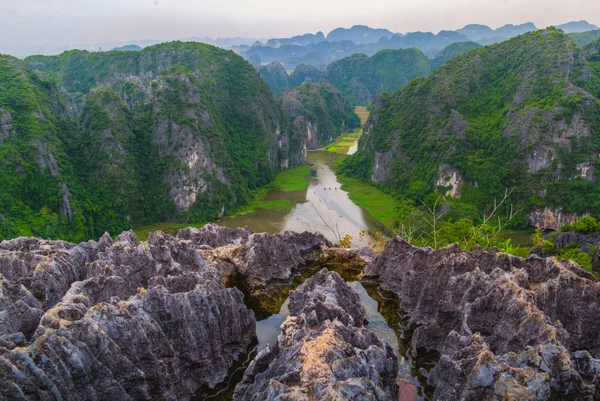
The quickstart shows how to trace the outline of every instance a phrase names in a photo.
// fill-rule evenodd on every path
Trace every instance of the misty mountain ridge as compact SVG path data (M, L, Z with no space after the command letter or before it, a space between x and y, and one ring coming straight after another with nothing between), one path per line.
M310 33L301 34L290 37L270 38L243 37L212 38L204 36L195 36L178 39L184 41L199 42L235 51L239 54L247 52L255 46L279 48L283 46L303 46L316 45L322 42L340 42L349 41L356 45L372 45L389 40L397 40L401 37L424 33L419 31L413 32L401 33L382 28L374 28L364 25L355 25L349 28L339 27L332 30L326 36L321 30L314 34ZM33 55L56 55L69 50L104 51L128 45L136 45L142 48L153 45L167 42L174 39L151 39L139 40L134 39L126 41L65 45L6 45L0 46L0 54L8 54L21 58ZM468 36L467 40L461 41L473 41L485 45L502 41L518 35L538 29L533 23L527 22L519 25L507 24L496 29L482 24L470 24L456 30L441 30L438 34L429 33L438 37L443 31L447 37L449 31ZM555 26L568 34L586 32L600 29L599 27L584 20L569 22ZM384 48L380 48L371 53L372 54Z

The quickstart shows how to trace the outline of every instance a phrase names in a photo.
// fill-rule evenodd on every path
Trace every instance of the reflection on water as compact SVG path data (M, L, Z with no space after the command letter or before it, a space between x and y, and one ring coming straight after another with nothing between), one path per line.
M368 323L365 327L373 332L382 340L390 344L398 358L399 364L398 377L404 379L418 389L423 397L423 390L422 385L417 378L417 373L410 354L410 340L404 333L399 312L399 307L396 301L391 299L385 300L377 293L377 288L370 283L363 283L359 281L346 282L358 295L365 310ZM289 315L288 300L286 300L279 312L257 322L256 329L258 339L257 352L263 350L268 344L272 345L277 342L277 338L281 331L281 325ZM393 328L388 324L388 320L397 327ZM376 296L383 304L374 299L371 295ZM363 284L370 286L368 291Z
M258 339L257 352L261 351L269 344L273 345L277 342L277 338L281 331L281 325L289 315L288 305L290 300L286 300L282 306L280 312L262 320L256 322L256 332Z
M305 231L320 232L333 242L337 242L339 238L348 234L354 237L354 246L366 245L358 242L358 237L361 230L373 233L379 231L385 232L384 227L349 199L347 192L340 190L341 185L330 165L338 156L332 153L319 151L309 153L307 159L312 166L313 174L309 179L309 188L305 191L292 192L272 191L267 195L267 200L290 200L299 202L289 213L259 209L251 213L221 220L218 224L234 227L247 226L254 232L264 232L275 233L287 230L301 232ZM373 240L367 234L365 241Z

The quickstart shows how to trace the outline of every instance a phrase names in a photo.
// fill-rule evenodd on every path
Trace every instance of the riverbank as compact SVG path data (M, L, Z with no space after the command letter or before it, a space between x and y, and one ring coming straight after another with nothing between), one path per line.
M229 219L254 212L258 209L285 213L290 211L296 203L301 202L305 197L305 192L309 185L308 178L310 175L310 165L304 165L299 167L285 170L279 172L272 183L256 191L251 202L235 210L232 214L225 217L224 219ZM146 241L150 232L159 230L170 235L174 235L180 230L186 227L202 227L208 222L190 223L168 222L158 222L133 228L134 232L141 241ZM287 193L289 196L272 196L273 192Z

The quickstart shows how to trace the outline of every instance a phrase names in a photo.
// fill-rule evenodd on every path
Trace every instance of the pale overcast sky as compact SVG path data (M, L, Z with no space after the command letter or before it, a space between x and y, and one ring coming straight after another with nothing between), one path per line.
M583 19L600 26L600 0L335 0L132 0L0 0L0 45L64 45L148 39L173 39L189 37L231 37L235 36L256 37L282 37L321 30L326 34L335 27L362 24L390 29L395 32L424 31L436 32L442 29L457 29L469 23L481 23L496 27L509 23L516 24L531 21L540 27Z

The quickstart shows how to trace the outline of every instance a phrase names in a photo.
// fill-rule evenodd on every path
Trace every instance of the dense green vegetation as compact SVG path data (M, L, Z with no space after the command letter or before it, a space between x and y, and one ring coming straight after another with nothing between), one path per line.
M357 54L335 62L329 65L326 72L328 82L330 82L347 96L353 105L366 105L370 103L377 93L397 90L405 85L414 78L426 76L430 74L429 62L425 55L416 49L401 49L399 50L383 50L370 57L363 54Z
M344 132L360 127L360 120L353 108L343 94L330 84L315 84L308 82L282 95L281 101L283 112L293 122L295 131L306 135L308 149L314 149L322 147L325 143L333 141Z
M287 74L285 67L280 62L273 62L258 69L262 77L267 83L276 97L289 90L298 86L305 82L322 83L331 83L348 97L349 101L354 105L368 105L379 92L392 92L406 85L414 78L427 76L450 59L482 46L474 42L457 42L449 45L437 54L434 59L428 60L422 52L415 48L392 50L383 50L370 57L364 54L358 53L331 63L324 71L319 70L312 66L304 64L298 66L291 75Z
M66 106L60 99L58 92L52 83L22 65L20 61L9 56L0 56L0 188L0 238L14 237L20 235L33 235L43 237L62 236L68 238L74 238L70 230L83 230L86 222L79 212L84 205L74 199L70 205L70 209L61 213L65 190L77 191L77 186L73 185L75 174L74 168L68 156L71 147L77 144L70 138L73 128L72 121L65 115ZM68 216L69 212L73 213L70 222ZM62 184L69 184L68 188Z
M341 167L341 172L368 182L374 179L379 187L390 193L405 197L419 204L436 191L446 193L450 188L437 188L438 168L444 164L451 166L461 174L460 199L448 200L453 211L447 216L456 222L465 217L478 225L484 210L488 212L495 199L502 199L506 189L514 188L509 201L524 211L511 221L512 227L522 227L528 224L527 214L532 208L544 206L561 206L565 212L600 214L600 183L578 177L577 164L594 162L600 143L600 79L591 69L581 49L559 29L550 29L529 33L502 43L471 51L449 61L428 78L415 80L397 93L379 95L368 124L369 134L361 137L358 153L348 158ZM501 211L503 215L509 213L508 206Z
M29 235L77 240L100 236L105 230L115 233L134 225L170 220L188 223L209 221L250 201L255 191L269 183L282 165L296 165L302 163L302 138L298 136L255 69L234 53L198 43L173 42L150 47L137 52L92 53L84 51L71 51L52 57L37 56L21 61L7 57L0 58L0 117L2 121L0 135L0 182L4 189L0 197L0 238Z
M282 93L286 90L290 88L289 77L284 67L280 62L274 62L264 66L261 66L258 70L266 83L267 83L275 97L280 97Z
M430 67L431 71L434 71L442 65L448 61L454 58L474 49L477 49L483 47L479 44L474 42L456 42L446 47L431 60L430 61Z
M244 214L250 213L258 209L275 210L285 212L290 211L296 203L304 200L304 195L298 195L298 201L290 199L271 200L266 198L270 191L294 192L306 191L308 185L308 178L310 174L310 166L304 165L299 167L283 170L276 175L274 181L266 186L253 191L251 200L247 204L239 206L228 214L225 218L229 218ZM188 227L201 227L205 225L205 222L188 223L168 222L160 222L147 224L134 228L135 233L140 240L146 240L148 237L148 233L160 230L169 234L174 235L181 229Z
M590 31L579 33L572 33L568 35L580 46L585 46L594 41L598 39L600 39L600 30L593 30L595 31Z
M308 65L299 65L289 77L282 64L278 62L274 62L259 69L263 78L269 85L274 95L278 96L287 89L295 87L305 82L320 83L331 83L346 96L352 105L368 105L379 92L396 90L407 84L412 78L427 76L431 72L428 59L420 50L412 49L383 50L370 57L364 54L355 54L331 63L324 72Z
M308 186L307 178L310 174L310 168L307 164L299 167L285 170L279 172L272 183L268 185L269 189L287 192L292 192L305 190Z
M594 41L588 44L584 49L589 64L598 76L600 76L600 37Z

